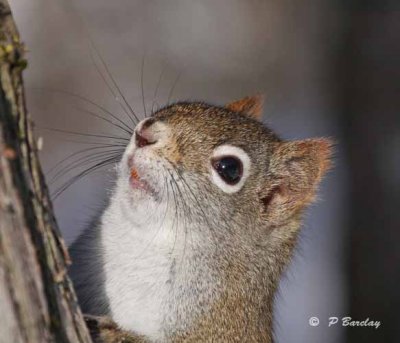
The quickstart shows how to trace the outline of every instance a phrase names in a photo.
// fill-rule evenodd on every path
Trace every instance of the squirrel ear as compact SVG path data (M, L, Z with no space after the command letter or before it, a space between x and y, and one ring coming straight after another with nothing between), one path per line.
M232 111L237 112L244 113L253 118L257 120L261 120L264 100L264 97L261 95L255 95L257 96L246 97L228 104L225 107Z
M268 181L267 189L261 192L260 198L263 211L267 213L268 220L272 222L278 223L299 212L314 199L316 189L323 176L329 168L331 164L330 159L332 152L332 143L329 139L320 138L297 141L279 143L271 158L270 167L270 178Z

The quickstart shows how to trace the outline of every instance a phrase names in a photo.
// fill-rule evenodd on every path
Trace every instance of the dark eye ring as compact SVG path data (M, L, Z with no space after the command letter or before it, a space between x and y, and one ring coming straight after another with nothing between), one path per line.
M238 158L234 156L221 156L223 157L213 158L211 161L212 166L222 179L226 183L230 185L235 185L239 183L243 175L243 165L242 161Z

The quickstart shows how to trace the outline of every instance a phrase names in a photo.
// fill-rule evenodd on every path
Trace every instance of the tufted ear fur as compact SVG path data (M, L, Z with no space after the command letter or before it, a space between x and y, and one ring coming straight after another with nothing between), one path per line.
M319 138L288 142L283 142L278 144L271 158L268 183L265 189L260 192L260 198L262 206L262 210L266 215L268 220L272 223L278 224L303 210L306 205L313 201L317 187L322 177L330 167L330 160L332 149L332 143L329 139Z
M264 97L260 95L255 95L257 96L246 97L228 104L225 107L232 111L237 112L244 113L257 120L261 120L262 114L263 109Z

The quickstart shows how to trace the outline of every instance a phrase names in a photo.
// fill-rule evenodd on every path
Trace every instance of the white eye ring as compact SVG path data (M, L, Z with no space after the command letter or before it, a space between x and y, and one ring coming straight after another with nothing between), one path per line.
M210 160L210 165L211 181L226 193L234 193L239 191L243 186L250 172L251 163L250 159L248 155L245 151L240 148L234 146L228 145L221 145L214 150ZM212 162L214 160L225 157L226 156L233 157L238 159L242 164L242 174L240 179L238 183L234 184L229 184L225 181L222 178L215 169Z

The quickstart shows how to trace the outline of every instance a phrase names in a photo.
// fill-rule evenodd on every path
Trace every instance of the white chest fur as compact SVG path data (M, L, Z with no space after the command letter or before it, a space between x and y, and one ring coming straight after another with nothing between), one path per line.
M112 317L121 327L147 336L155 340L163 338L163 322L167 314L171 285L170 280L172 267L175 254L179 246L177 239L177 226L166 217L162 218L152 218L143 212L141 223L135 224L123 212L120 208L111 207L104 214L101 226L102 234L102 243L104 251L105 290L109 303Z

